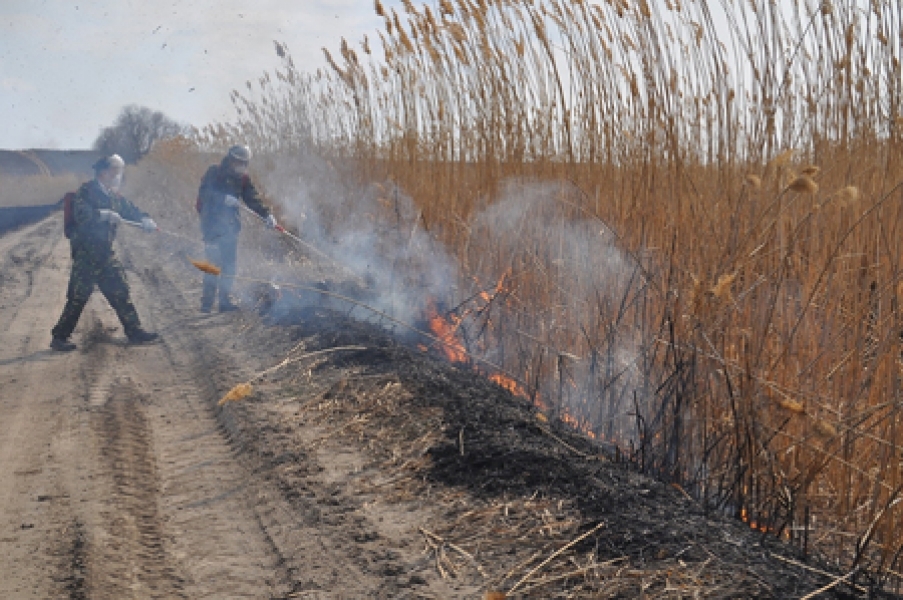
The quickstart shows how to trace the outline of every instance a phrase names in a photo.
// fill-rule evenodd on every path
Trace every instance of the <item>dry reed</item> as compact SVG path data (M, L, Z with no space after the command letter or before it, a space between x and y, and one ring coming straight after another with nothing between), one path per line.
M641 470L675 481L710 509L736 514L744 506L771 530L805 530L811 517L834 535L792 540L841 564L867 557L876 572L895 567L903 542L903 506L888 503L903 480L898 464L903 445L897 360L901 351L898 283L903 279L903 211L898 202L903 171L898 52L868 28L900 28L892 3L872 3L864 20L855 4L795 3L788 14L751 3L736 8L735 28L721 29L709 18L707 2L686 1L674 12L654 3L488 2L473 16L470 4L441 1L438 19L411 5L406 21L389 17L368 66L348 51L327 70L308 75L297 71L287 51L277 87L267 80L252 92L232 95L240 117L199 132L200 147L221 149L234 139L248 140L264 154L314 152L363 182L392 181L416 200L423 226L455 256L461 271L447 302L453 307L510 270L517 274L516 289L482 312L474 310L459 329L471 351L491 353L505 369L537 384L530 390L546 414L571 421L591 435L625 445ZM727 47L750 48L727 68ZM872 531L863 550L849 541ZM394 222L388 206L379 224L388 228ZM819 189L840 191L821 199Z

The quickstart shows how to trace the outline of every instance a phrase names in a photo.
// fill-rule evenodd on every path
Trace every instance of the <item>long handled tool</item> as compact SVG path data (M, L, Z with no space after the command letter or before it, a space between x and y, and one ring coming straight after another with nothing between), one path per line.
M161 229L158 225L155 230L156 232L173 237L189 241L195 244L203 243L196 239L169 231ZM125 219L121 219L122 223L126 224L130 226L144 230L142 223Z
M308 243L303 240L298 236L290 232L281 225L277 224L274 229L278 232L288 237L317 255L325 259L331 263L344 269L354 276L362 279L360 275L346 264L340 262ZM258 221L266 223L266 219L245 205L239 204L240 208L249 214L254 216Z
M142 223L125 219L120 217L121 222L123 223L137 228L144 229L144 227ZM158 226L155 230L160 231L160 230Z

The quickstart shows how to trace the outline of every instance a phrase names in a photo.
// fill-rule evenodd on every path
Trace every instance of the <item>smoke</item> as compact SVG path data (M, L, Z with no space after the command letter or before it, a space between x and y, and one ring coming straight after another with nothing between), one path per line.
M539 398L550 410L609 439L625 439L633 421L629 416L642 379L637 360L643 343L639 329L628 322L638 308L632 306L643 283L642 272L634 260L620 248L612 231L601 221L580 209L574 189L560 183L507 182L496 200L472 216L466 254L466 275L446 249L425 230L416 203L391 181L359 187L357 178L343 172L352 165L337 165L310 152L268 157L260 180L269 195L279 199L282 221L308 244L306 273L312 273L324 289L338 291L392 317L414 325L435 306L457 307L457 331L472 354L517 374L540 374ZM353 311L357 317L380 321L380 316L328 297L309 294L309 302ZM494 288L495 299L479 304L480 292Z
M284 224L297 232L307 245L303 248L311 262L311 270L327 288L346 289L351 280L351 294L375 309L399 320L411 322L420 317L431 299L446 297L458 278L457 267L444 248L423 229L421 216L412 199L391 182L364 187L349 183L356 179L345 175L332 163L308 152L301 152L296 155L273 157L262 181L269 194L278 199ZM319 298L318 304L329 298Z
M520 346L517 352L527 357L518 368L523 373L545 367L539 392L544 404L569 420L610 440L628 438L633 424L628 414L642 381L637 359L643 343L639 330L628 321L637 309L633 304L643 284L642 272L633 258L618 247L617 238L605 224L579 207L581 195L568 184L512 181L505 185L499 199L473 218L473 237L485 242L472 253L472 264L480 256L494 256L492 263L509 265L516 292L507 304L512 314L504 326L533 344ZM501 361L500 355L487 357Z

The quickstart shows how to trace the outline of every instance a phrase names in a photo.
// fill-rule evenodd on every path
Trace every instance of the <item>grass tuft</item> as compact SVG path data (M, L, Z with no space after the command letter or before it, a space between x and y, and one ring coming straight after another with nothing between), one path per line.
M228 390L230 391L219 400L218 405L222 406L230 402L234 402L242 400L249 396L254 391L251 385L247 383L241 383Z

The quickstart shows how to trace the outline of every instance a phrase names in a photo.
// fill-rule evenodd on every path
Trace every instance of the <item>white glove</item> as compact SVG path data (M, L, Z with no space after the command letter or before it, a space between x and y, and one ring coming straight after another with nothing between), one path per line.
M112 210L108 209L99 209L100 217L100 222L109 222L110 224L117 225L121 223L122 219L120 215L116 212Z
M224 202L226 206L231 208L235 208L239 206L239 199L231 195L226 195Z
M158 227L154 220L149 217L143 217L141 223L142 229L146 232L152 232L157 231Z
M270 229L275 229L277 226L277 221L274 215L270 214L266 219L266 226Z

